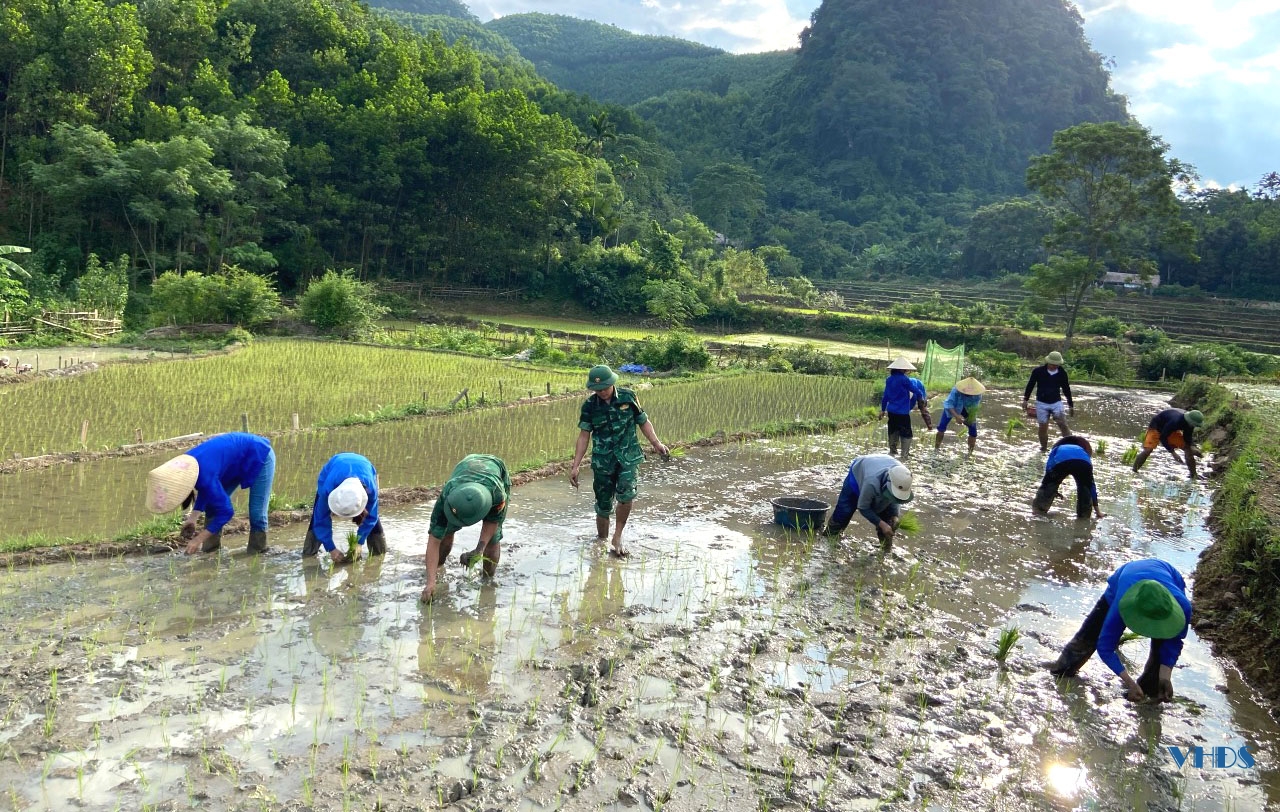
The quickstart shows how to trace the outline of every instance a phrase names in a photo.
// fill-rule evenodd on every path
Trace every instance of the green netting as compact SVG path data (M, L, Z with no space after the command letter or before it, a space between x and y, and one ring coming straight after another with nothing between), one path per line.
M930 339L926 346L925 359L921 379L929 390L948 390L963 377L965 347L962 343L949 351Z

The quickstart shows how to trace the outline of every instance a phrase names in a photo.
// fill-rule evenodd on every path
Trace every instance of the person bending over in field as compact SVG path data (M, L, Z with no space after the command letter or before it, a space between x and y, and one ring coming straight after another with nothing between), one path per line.
M978 433L977 412L985 387L972 376L958 382L943 403L943 414L937 426L937 432L935 436L935 450L941 447L947 427L952 419L958 420L961 425L967 427L968 437L968 449L971 455L974 450Z
M377 471L368 459L356 453L344 452L335 455L324 465L319 474L311 518L302 553L304 558L315 556L322 547L336 564L346 563L351 560L349 553L362 558L369 554L384 555L386 551L386 538L380 521L378 499L379 492ZM348 552L345 543L340 545L334 541L334 523L348 520L356 525L357 548Z
M607 365L599 365L589 370L587 387L596 393L585 401L580 412L579 433L570 472L571 485L578 488L581 463L590 442L596 517L597 539L602 542L609 537L609 525L616 498L617 514L610 553L618 558L628 556L621 539L637 492L638 470L643 454L636 436L637 427L645 435L655 452L665 457L669 449L659 440L652 423L639 404L633 391L615 386L619 376Z
M1180 409L1172 408L1159 412L1150 422L1144 438L1142 451L1137 455L1133 467L1134 473L1138 473L1148 458L1158 446L1164 447L1180 464L1184 461L1178 457L1177 449L1183 449L1190 479L1195 479L1196 475L1195 457L1199 453L1193 442L1193 430L1203 425L1203 415L1199 410L1184 411Z
M248 488L250 531L247 549L253 553L265 552L267 548L268 509L277 458L267 438L247 433L229 433L215 436L148 473L146 506L152 513L166 513L180 506L192 509L184 518L182 533L188 539L187 554L219 550L222 529L234 515L230 494L237 488ZM195 514L203 512L206 525L197 531Z
M494 578L501 553L500 547L512 484L504 462L494 455L474 454L465 457L459 462L441 491L432 512L427 546L425 554L426 581L421 598L426 603L434 599L438 569L450 555L456 531L481 522L479 538L474 550L461 554L460 559L465 568L480 559L484 577Z
M1110 670L1118 676L1127 689L1125 697L1136 703L1146 698L1168 701L1173 699L1172 671L1181 653L1192 615L1192 608L1182 576L1172 565L1160 559L1144 559L1123 564L1109 577L1105 591L1072 639L1048 669L1056 677L1074 677L1095 651ZM1148 662L1136 682L1117 654L1117 648L1125 628L1151 640Z
M1092 446L1086 438L1074 434L1061 439L1055 444L1046 461L1044 477L1033 499L1033 509L1039 513L1048 513L1054 500L1059 494L1059 486L1070 475L1075 480L1077 492L1076 519L1088 519L1092 510L1096 518L1105 518L1100 510L1092 463Z
M911 501L913 497L913 476L907 467L889 455L865 455L856 458L850 465L835 507L824 531L825 535L840 535L850 522L855 512L861 513L866 520L875 527L882 546L888 548L898 527L900 506Z

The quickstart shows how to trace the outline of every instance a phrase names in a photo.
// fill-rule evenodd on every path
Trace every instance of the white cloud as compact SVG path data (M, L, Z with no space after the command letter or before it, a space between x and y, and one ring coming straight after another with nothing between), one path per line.
M564 14L616 25L632 32L680 37L741 53L791 49L798 46L798 36L808 22L807 14L795 15L788 8L787 0L597 0L472 0L468 4L473 12L483 20L524 12Z

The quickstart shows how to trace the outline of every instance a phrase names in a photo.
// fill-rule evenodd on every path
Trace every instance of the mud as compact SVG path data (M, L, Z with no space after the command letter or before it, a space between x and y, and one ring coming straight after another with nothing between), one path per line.
M1136 478L1117 461L1161 399L1144 393L1092 390L1078 396L1078 427L1111 446L1097 467L1105 520L1076 523L1061 506L1048 518L1031 518L1028 503L1043 464L1030 427L1002 436L1016 396L989 394L978 450L971 460L954 434L940 452L915 453L921 531L881 554L869 526L857 520L843 540L798 536L771 525L770 495L795 494L832 500L850 456L881 447L883 426L799 439L746 441L647 466L628 538L633 557L617 562L595 545L590 491L543 478L516 491L496 584L449 561L440 598L428 607L417 602L430 503L387 510L389 555L338 569L298 559L303 527L273 531L274 552L257 558L230 551L195 559L178 555L60 564L0 573L0 618L11 633L0 645L0 797L18 809L657 809L1261 809L1280 800L1274 756L1280 732L1247 686L1192 633L1174 679L1178 700L1163 706L1131 706L1106 668L1092 661L1078 680L1056 684L1040 667L1071 634L1116 564L1158 554L1188 573L1206 542L1206 489L1157 455ZM1167 746L1251 746L1257 767L1177 768ZM992 657L999 630L1014 624L1024 634L1003 665ZM1146 651L1136 642L1124 651L1139 662ZM464 532L455 553L475 542Z

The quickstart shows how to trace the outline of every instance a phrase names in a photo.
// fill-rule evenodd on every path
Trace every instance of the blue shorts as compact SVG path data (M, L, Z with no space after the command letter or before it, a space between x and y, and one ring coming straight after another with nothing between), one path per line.
M943 414L937 425L937 432L944 433L952 418L952 414L950 410L944 410ZM978 430L977 420L969 420L967 409L960 413L969 421L968 426L968 436L977 438Z

